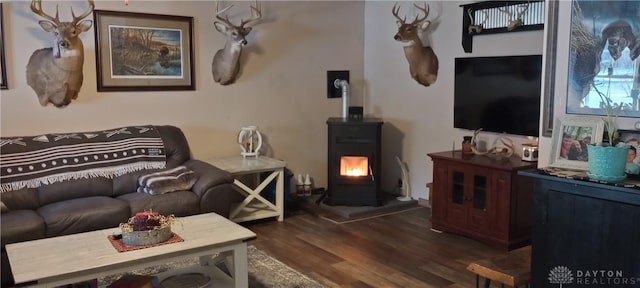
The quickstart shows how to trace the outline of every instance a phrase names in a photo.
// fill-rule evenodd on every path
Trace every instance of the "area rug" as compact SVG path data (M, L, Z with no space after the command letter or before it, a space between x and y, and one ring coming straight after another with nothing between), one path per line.
M249 288L322 288L324 286L314 280L290 267L262 251L251 245L247 247L249 278ZM198 258L184 260L169 262L165 264L138 270L131 271L132 274L149 275L158 274L173 269L181 268L198 264ZM116 274L98 279L98 287L105 287L123 276L125 274Z
M343 224L399 213L415 209L422 208L416 200L404 201L400 201L391 195L386 195L383 200L381 206L331 206L317 201L321 196L317 195L313 195L304 199L300 205L303 209L317 216L322 219L338 224Z

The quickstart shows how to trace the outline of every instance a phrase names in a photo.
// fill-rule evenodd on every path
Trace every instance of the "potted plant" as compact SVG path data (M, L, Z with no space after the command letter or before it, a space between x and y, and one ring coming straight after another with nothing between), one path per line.
M601 107L606 111L607 115L605 119L605 127L608 137L608 143L598 143L587 145L588 153L588 157L589 169L588 176L592 179L610 182L615 182L623 180L626 176L625 171L626 163L626 159L630 146L623 143L616 143L617 134L617 119L622 109L622 103L618 104L614 103L609 96L599 91L595 85L593 85L594 89L600 97L602 101Z

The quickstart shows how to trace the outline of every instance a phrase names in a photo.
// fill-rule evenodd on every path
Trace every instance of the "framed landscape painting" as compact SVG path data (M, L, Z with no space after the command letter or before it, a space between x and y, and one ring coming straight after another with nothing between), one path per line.
M95 27L97 83L97 91L155 91L178 90L195 90L193 32L193 17L177 16L95 10Z
M598 117L578 116L565 116L558 119L555 124L553 130L551 159L548 166L584 171L588 170L588 160L587 145L589 144L602 142L604 127L604 120Z

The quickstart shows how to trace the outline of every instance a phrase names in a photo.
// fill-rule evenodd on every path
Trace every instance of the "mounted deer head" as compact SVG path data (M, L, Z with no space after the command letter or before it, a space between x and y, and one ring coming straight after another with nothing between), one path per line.
M429 86L435 82L437 78L439 63L436 55L431 47L424 47L421 40L418 35L418 32L426 30L432 22L427 19L429 12L429 7L425 2L425 8L414 4L415 7L424 13L423 18L416 14L416 18L410 23L406 23L406 16L401 19L398 15L400 7L395 3L392 9L392 14L397 18L398 30L394 37L394 39L403 43L405 56L409 63L411 77L419 83L425 86Z
M509 6L505 6L504 8L498 8L498 10L508 15L508 20L507 31L511 31L523 25L523 22L522 17L529 7L529 3L525 3L527 4L517 6L516 9L516 17L514 18L512 13L509 8ZM518 11L518 7L525 7L520 11Z
M46 14L42 9L41 0L32 0L30 7L33 12L47 20L40 20L39 24L46 32L50 32L54 37L52 47L37 50L33 52L27 65L27 84L35 91L42 106L46 106L49 102L59 108L67 106L70 102L78 97L78 93L82 85L83 77L84 50L82 41L78 37L81 33L89 30L92 25L92 20L81 20L91 14L95 6L94 1L89 0L89 9L77 17L71 7L71 13L73 18L72 22L63 22L59 21L57 5L55 17Z
M239 71L239 61L243 47L247 43L246 36L251 32L252 28L244 26L261 18L261 7L256 0L255 5L250 6L251 10L251 18L247 20L241 19L240 25L233 25L226 14L223 19L222 15L234 5L229 6L219 11L219 2L216 3L216 16L217 21L214 22L215 29L226 36L227 38L224 48L218 50L214 56L212 64L212 72L214 80L222 85L227 85L234 82Z
M468 33L471 34L476 34L481 33L483 29L483 25L485 24L488 19L489 16L487 12L483 10L480 12L484 14L484 19L481 23L477 24L474 24L475 20L472 14L474 12L470 9L466 11L470 19L471 23L468 27Z

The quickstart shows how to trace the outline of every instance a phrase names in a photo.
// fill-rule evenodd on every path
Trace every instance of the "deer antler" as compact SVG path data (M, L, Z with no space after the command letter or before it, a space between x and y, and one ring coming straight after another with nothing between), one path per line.
M216 16L215 14L216 19L217 19L223 22L227 25L230 26L234 26L230 21L227 14L226 16L225 14L225 18L222 18L221 15L234 6L232 5L228 6L221 10L219 10L219 1L216 1Z
M527 10L528 10L529 4L530 3L526 3L524 7L526 7L521 11L517 12L517 17L513 20L513 15L509 9L508 10L508 6L505 6L505 10L499 7L498 10L508 15L509 18L507 28L508 31L511 31L516 28L522 26L523 22L522 17ZM518 11L518 9L516 6L516 11Z
M478 128L480 129L475 130L470 144L472 152L477 155L485 155L489 153L487 152L481 152L476 149L477 145L477 143L476 139L478 135L482 130L482 128Z
M472 14L474 12L470 9L466 11L468 15L471 23L468 28L468 32L469 34L482 32L484 24L485 24L488 19L488 14L485 10L481 10L481 14L482 12L485 17L484 19L481 23L477 24L474 24L475 20Z
M74 13L72 6L71 8L71 12L73 19L72 23L75 25L79 21L86 17L92 13L95 6L94 0L88 0L89 4L89 8L85 12L80 15L76 17Z
M527 3L524 5L524 9L518 13L517 18L518 19L522 19L522 17L526 11L527 11L529 7L529 3Z
M32 0L30 7L32 11L33 12L38 15L57 24L59 24L60 23L58 15L58 5L56 5L56 14L55 18L45 13L42 9L41 0Z
M257 0L255 2L255 6L251 5L250 7L251 9L251 18L245 21L246 20L241 19L241 22L240 27L245 27L243 26L249 23L260 19L261 17L261 4L259 4ZM255 10L255 15L254 13Z
M494 144L491 148L486 151L482 152L477 150L477 143L476 139L479 133L484 129L480 128L475 130L471 142L471 149L474 154L479 155L491 155L509 157L514 153L515 148L512 140L506 137L500 137L494 140Z
M398 15L400 8L401 7L397 6L397 1L392 8L392 13L397 19L397 20L403 24L407 23L406 22L406 17L405 15L404 19L400 18Z
M512 16L513 16L511 12L507 6L503 7L498 7L497 9L502 12L508 15L509 19L509 21L513 21Z
M419 6L416 4L414 4L415 7L420 10L424 12L425 14L420 20L418 14L412 23L411 23L412 25L417 23L426 22L431 23L431 21L425 19L428 17L430 11L429 7L425 1L425 6L424 8Z
M430 24L431 21L425 19L428 17L429 13L429 6L428 6L425 1L425 8L421 7L416 4L414 4L415 7L425 13L425 14L421 19L419 15L416 15L415 19L408 25L414 25L423 22L425 22L425 20ZM400 9L396 2L393 7L392 10L392 14L397 18L398 22L402 24L406 24L406 14L404 18L400 18L398 14Z
M482 25L482 26L486 23L489 18L489 14L485 11L483 10L481 11L485 17L483 21L478 25Z
M240 28L249 23L260 19L261 17L261 6L258 2L257 0L255 2L255 6L252 5L250 6L251 10L251 16L252 17L247 20L241 19L241 23L238 27ZM232 7L234 6L232 5L228 6L221 10L219 10L219 1L217 1L216 6L216 18L221 21L225 23L226 25L236 27L230 21L228 15L227 15L223 18L220 16Z
M475 20L474 19L473 15L472 14L472 9L468 9L467 12L468 16L470 19L472 25L473 25Z

